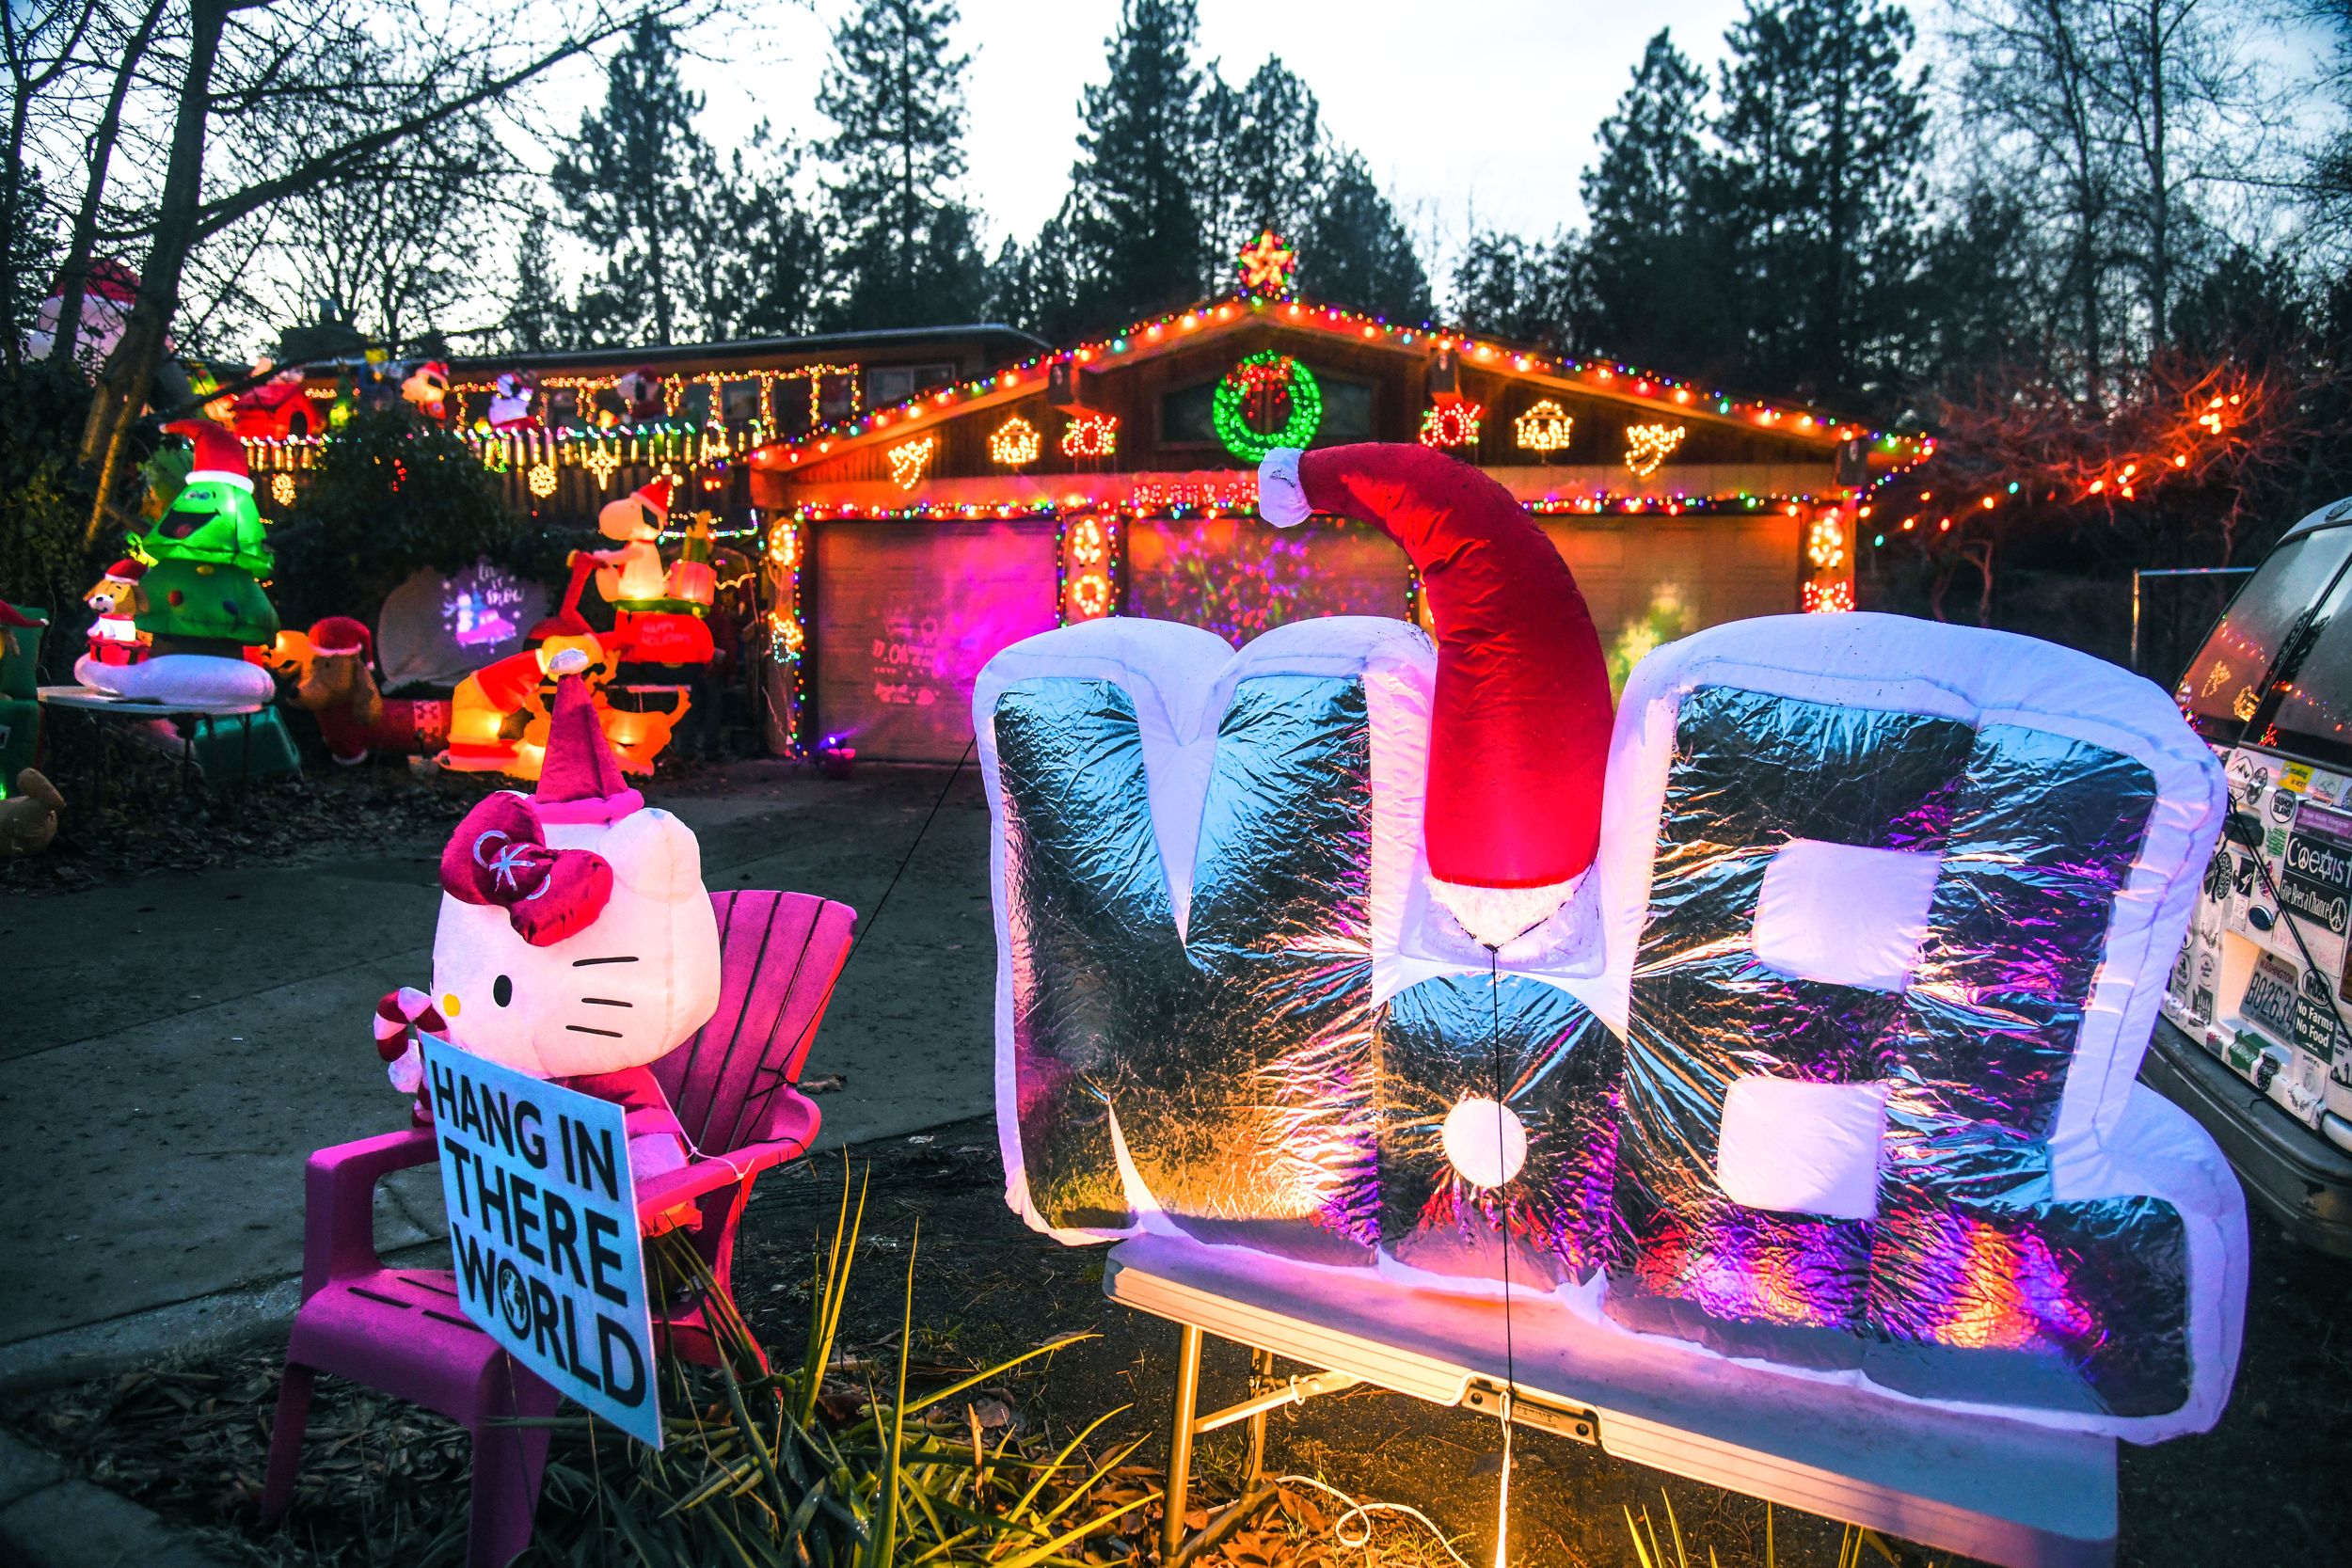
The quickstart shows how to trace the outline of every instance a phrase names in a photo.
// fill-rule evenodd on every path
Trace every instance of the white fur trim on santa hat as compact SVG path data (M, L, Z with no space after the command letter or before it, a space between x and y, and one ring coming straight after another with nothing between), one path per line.
M1278 528L1293 528L1308 520L1312 512L1304 495L1298 470L1302 452L1296 449L1277 448L1267 453L1259 467L1259 511L1262 517Z
M1477 887L1445 881L1432 876L1429 880L1431 894L1455 919L1471 938L1486 947L1498 948L1541 925L1562 908L1575 886L1575 879L1553 884L1518 888Z

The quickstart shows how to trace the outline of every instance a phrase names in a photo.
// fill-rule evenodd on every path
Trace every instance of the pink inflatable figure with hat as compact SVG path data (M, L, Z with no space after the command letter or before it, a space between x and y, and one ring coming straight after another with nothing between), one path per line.
M687 1141L649 1067L691 1037L716 1010L720 990L720 939L693 832L627 785L582 678L569 673L559 681L537 792L501 791L485 799L459 824L440 858L441 890L430 990L403 988L379 1003L373 1031L394 1087L415 1096L421 1085L421 1060L411 1032L426 1033L518 1071L617 1102L626 1108L632 1169L640 1181L687 1164ZM421 1097L413 1112L421 1123L430 1118Z

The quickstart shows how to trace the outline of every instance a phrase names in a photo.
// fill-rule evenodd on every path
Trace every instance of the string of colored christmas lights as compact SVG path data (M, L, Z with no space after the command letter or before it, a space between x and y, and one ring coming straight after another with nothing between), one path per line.
M1935 517L1934 532L1948 533L1959 520L2022 501L2077 505L2111 499L2135 500L2141 489L2175 478L2197 464L2204 447L2229 443L2229 432L2246 419L2248 392L2244 389L2195 394L2170 435L2153 443L2159 450L2127 457L2110 456L2092 466L1998 482L1989 488L1963 485L1944 502L1953 509ZM1893 532L1918 532L1931 515L1939 487L1931 479L1910 499L1916 509L1901 518ZM1869 502L1859 508L1859 516L1867 520L1879 507L1876 493L1902 476L1890 472L1873 483ZM2229 366L2204 376L2199 386L2208 387L2232 374ZM1888 532L1882 531L1872 536L1873 548L1884 546Z
M1030 519L1073 515L1084 511L1134 517L1257 516L1255 480L1239 477L1232 486L1138 483L1126 496L1074 493L987 502L916 501L901 506L878 506L863 500L808 500L794 505L791 515L806 523L832 520L887 522ZM1537 516L1707 516L1752 515L1768 508L1799 516L1805 508L1834 502L1836 499L1816 494L1735 492L1723 495L1639 496L1612 493L1603 496L1522 498L1519 504Z
M1483 341L1468 331L1424 322L1410 325L1390 322L1386 317L1316 305L1280 294L1244 293L1135 324L1111 336L1032 357L1013 366L821 428L787 443L787 456L770 458L764 466L799 463L801 450L815 442L854 439L901 420L914 419L962 403L1037 389L1055 362L1094 365L1208 327L1271 313L1289 324L1315 327L1365 341L1448 349L1475 368L1510 370L1597 384L1613 395L1653 399L1701 413L1836 441L1861 437L1891 452L1919 456L1925 438L1867 429L1852 421L1836 420L1808 408L1778 406L1613 361L1553 355Z

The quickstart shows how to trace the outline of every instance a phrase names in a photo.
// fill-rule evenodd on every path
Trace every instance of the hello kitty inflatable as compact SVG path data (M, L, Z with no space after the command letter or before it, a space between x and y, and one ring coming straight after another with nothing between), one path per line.
M413 1096L421 1077L421 1054L409 1037L411 1026L519 1071L618 1102L627 1109L632 1167L639 1180L685 1164L686 1140L648 1067L691 1037L716 1011L720 990L719 935L692 831L626 785L583 680L575 673L559 679L546 755L535 795L502 790L468 814L444 849L431 991L404 989L380 1004L374 1031L395 1087Z

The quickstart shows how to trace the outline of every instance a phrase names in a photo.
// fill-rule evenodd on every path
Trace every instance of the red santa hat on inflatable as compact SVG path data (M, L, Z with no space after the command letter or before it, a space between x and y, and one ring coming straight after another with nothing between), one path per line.
M103 576L103 580L126 584L135 584L142 578L147 569L144 564L130 557L119 559L106 568Z
M211 481L232 484L251 493L254 487L242 442L229 430L208 420L180 420L165 427L167 432L188 437L194 446L193 465L187 479L189 483Z
M364 660L372 657L372 635L365 624L354 617L331 615L311 626L308 634L314 654L329 657L358 656Z
M1278 448L1260 466L1260 512L1277 527L1293 527L1318 512L1372 522L1396 540L1422 577L1437 635L1438 656L1424 811L1424 839L1434 894L1477 941L1496 947L1549 918L1595 858L1613 710L1605 663L1589 611L1565 562L1508 491L1475 467L1419 444L1360 444L1309 451Z
M643 807L643 794L628 785L598 719L593 698L581 675L590 661L580 650L565 649L549 660L548 671L559 678L549 719L548 737L532 804L541 821L548 823L609 823Z
M655 479L631 493L607 503L599 512L599 531L606 537L623 541L639 538L648 542L658 539L666 527L669 509L674 491L674 481L665 475Z

